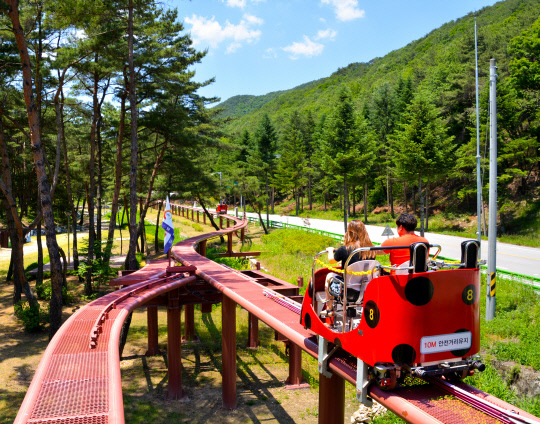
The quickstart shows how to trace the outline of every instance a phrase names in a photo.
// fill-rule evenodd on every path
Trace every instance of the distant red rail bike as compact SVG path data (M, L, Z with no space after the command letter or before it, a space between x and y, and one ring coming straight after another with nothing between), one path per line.
M226 204L221 204L221 203L216 206L216 213L221 214L227 214L228 210L228 205Z
M355 254L367 250L381 250L381 247L361 248L351 253L344 266L343 279L331 279L328 291L334 298L333 313L326 313L325 278L332 269L322 268L315 271L317 258L326 251L320 252L315 256L311 281L303 299L300 323L319 335L319 371L325 374L327 361L337 349L341 348L358 358L357 369L357 388L360 400L367 403L367 386L373 382L384 388L392 389L408 375L417 377L440 376L447 378L461 378L485 367L475 356L480 348L479 304L480 292L480 273L478 261L479 243L471 239L461 245L462 256L460 264L447 263L436 259L441 246L416 243L410 246L385 247L384 250L405 249L410 250L410 261L398 267L381 266L375 259L349 263ZM429 248L439 248L433 259L429 259Z

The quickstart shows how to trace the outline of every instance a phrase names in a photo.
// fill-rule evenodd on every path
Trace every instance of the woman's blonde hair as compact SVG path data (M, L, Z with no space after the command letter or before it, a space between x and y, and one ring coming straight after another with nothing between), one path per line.
M363 222L358 220L353 220L348 223L346 235L344 237L344 245L352 250L362 247L372 247L374 246L370 239L367 231ZM367 251L359 253L360 259L373 259L377 256L375 251Z

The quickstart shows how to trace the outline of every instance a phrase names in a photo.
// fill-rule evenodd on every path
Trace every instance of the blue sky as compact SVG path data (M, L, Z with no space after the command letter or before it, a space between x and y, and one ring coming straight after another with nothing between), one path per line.
M223 101L233 96L243 94L260 95L279 90L286 90L307 82L328 76L338 69L354 62L366 62L400 48L432 31L445 23L494 4L495 0L270 0L164 0L164 6L177 9L186 31L190 33L197 50L208 49L208 53L201 63L194 66L197 82L214 77L216 82L201 90L200 94L208 97L217 96Z

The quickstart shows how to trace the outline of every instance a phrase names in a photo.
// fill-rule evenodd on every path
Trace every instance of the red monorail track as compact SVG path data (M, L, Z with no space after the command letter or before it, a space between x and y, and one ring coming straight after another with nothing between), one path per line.
M316 335L300 326L297 309L290 300L275 302L268 289L274 289L284 296L298 294L292 286L260 273L245 274L220 265L199 254L197 249L204 254L207 239L228 234L228 254L232 254L232 234L245 228L246 222L227 216L227 228L183 241L173 247L172 254L177 261L194 268L183 268L195 273L196 277L185 274L166 275L167 261L155 263L137 272L115 280L116 284L129 285L93 302L76 312L61 328L48 346L14 423L56 423L77 424L124 423L118 344L122 325L129 312L142 305L151 305L151 300L202 279L222 293L223 333L223 403L225 408L234 408L236 404L236 346L235 307L238 303L253 316L269 325L289 341L290 363L298 363L302 350L317 358L318 349ZM469 396L476 407L488 401L496 406L493 410L507 412L493 417L457 399L458 392L450 396L435 382L422 385L386 392L375 386L371 387L370 396L407 421L416 423L509 422L540 422L537 418L467 385L460 384L458 388ZM344 352L329 360L329 367L334 376L329 379L320 375L319 423L343 423L343 386L345 381L356 384L356 361ZM173 213L190 217L185 207L173 204ZM179 298L169 299L169 308L178 310ZM177 332L169 332L169 339L179 336ZM191 219L195 221L195 211L190 209ZM291 375L301 375L297 369ZM169 384L174 384L170 375Z

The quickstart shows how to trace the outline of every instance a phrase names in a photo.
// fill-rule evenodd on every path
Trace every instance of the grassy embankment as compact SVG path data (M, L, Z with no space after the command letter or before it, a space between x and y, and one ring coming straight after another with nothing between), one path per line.
M535 247L540 247L540 201L535 201L521 206L516 213L511 225L512 231L508 229L509 222L500 224L498 241L506 243ZM475 215L453 212L439 212L429 216L429 232L472 238L476 239L477 220ZM298 216L343 221L343 213L337 205L329 205L325 212L323 205L314 204L312 211L308 209L307 201L305 201L303 211ZM384 226L388 225L395 226L395 221L389 212L383 211L376 213L368 213L368 224ZM275 214L293 215L295 211L293 201L289 200L275 206ZM364 220L364 213L360 211L350 218ZM488 238L484 235L483 240ZM400 213L396 212L396 217Z

